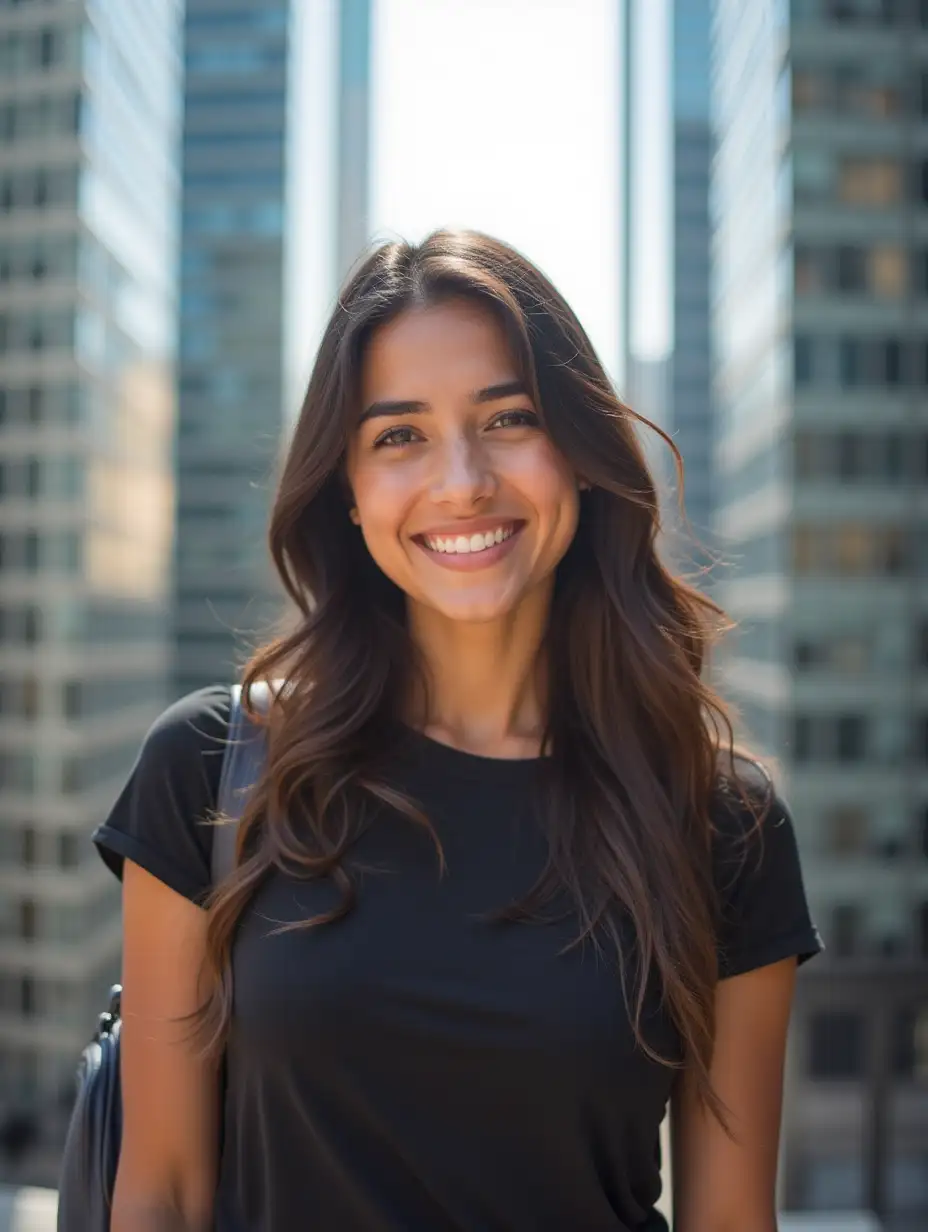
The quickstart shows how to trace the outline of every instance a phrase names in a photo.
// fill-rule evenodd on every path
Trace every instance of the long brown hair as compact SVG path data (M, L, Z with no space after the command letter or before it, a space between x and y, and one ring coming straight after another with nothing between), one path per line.
M559 891L569 890L577 915L577 939L614 945L638 1042L651 1057L669 1064L643 1038L640 1024L649 981L655 974L703 1100L724 1121L724 1111L709 1082L717 978L716 921L710 858L713 804L723 759L733 766L732 726L724 705L703 678L706 648L727 625L716 603L667 571L658 556L659 500L636 433L639 425L658 431L672 451L682 480L682 463L670 438L619 400L583 329L555 287L517 251L477 232L439 231L417 246L392 241L371 252L346 284L325 332L279 482L268 531L271 554L297 613L291 629L255 652L244 671L245 698L256 680L287 679L269 714L267 767L239 827L239 867L213 896L208 930L207 965L211 991L198 1021L205 1039L215 1049L225 1036L231 1011L230 950L236 924L260 883L276 868L332 878L342 891L338 909L298 927L328 924L353 909L357 890L343 864L353 839L383 803L404 810L415 824L430 826L413 801L398 796L381 770L417 660L406 626L404 594L378 570L350 519L342 463L359 414L359 378L365 347L374 330L408 308L464 297L494 312L555 446L592 488L582 496L577 534L557 570L546 648L550 666L546 733L550 859L527 899L504 912L515 919L534 919ZM622 962L619 920L630 919L637 937L635 963Z

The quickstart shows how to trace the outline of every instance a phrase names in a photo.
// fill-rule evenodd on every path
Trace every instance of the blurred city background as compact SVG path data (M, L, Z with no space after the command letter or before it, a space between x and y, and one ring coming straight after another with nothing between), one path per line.
M151 720L180 693L228 678L281 607L263 536L274 471L340 279L371 240L460 224L498 233L541 265L574 304L625 400L671 432L686 461L686 509L701 547L685 547L665 455L653 451L666 491L666 549L692 570L722 558L702 579L740 625L713 668L756 748L773 758L797 823L810 899L829 952L801 972L790 1050L779 1195L783 1230L922 1232L928 1227L928 4L923 0L183 0L179 0L0 0L0 1183L0 1229L46 1226L78 1057L119 971L120 889L91 849L88 835L113 803Z

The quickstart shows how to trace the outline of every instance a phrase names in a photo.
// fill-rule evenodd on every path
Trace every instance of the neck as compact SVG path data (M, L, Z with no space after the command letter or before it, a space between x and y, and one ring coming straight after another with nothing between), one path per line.
M410 633L424 661L428 686L427 698L412 703L411 715L414 726L444 743L482 755L507 758L532 757L539 755L545 718L545 666L542 648L550 604L550 593L540 590L537 595L528 596L518 610L497 621L473 623L450 620L433 610L410 604L408 614Z

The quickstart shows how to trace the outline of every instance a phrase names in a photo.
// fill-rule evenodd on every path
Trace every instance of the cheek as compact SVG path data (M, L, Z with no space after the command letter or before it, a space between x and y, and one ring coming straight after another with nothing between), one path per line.
M578 500L577 485L571 469L548 442L540 442L537 448L523 451L510 469L509 481L520 490L544 520L573 527L576 523L578 512Z
M361 467L353 468L350 478L354 500L366 538L380 540L384 536L394 537L401 524L415 492L415 486L405 468L399 466L379 467Z

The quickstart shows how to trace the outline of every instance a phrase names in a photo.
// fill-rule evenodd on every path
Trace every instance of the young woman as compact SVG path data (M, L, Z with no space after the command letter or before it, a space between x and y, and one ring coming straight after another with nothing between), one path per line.
M717 607L664 569L656 551L658 500L635 433L638 417L618 400L577 319L548 280L512 249L479 234L438 232L417 247L391 242L371 254L346 286L324 337L272 510L270 551L299 616L291 631L253 656L243 681L286 680L268 714L268 766L241 823L237 871L210 895L211 819L230 707L229 686L205 689L174 704L152 728L128 784L95 842L124 881L123 1144L112 1222L113 1232L478 1232L624 1232L661 1229L658 1127L672 1104L675 1232L775 1232L774 1189L785 1043L796 964L817 951L788 812L757 765L735 756L725 709L702 676L705 648L722 621Z

